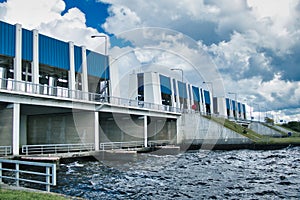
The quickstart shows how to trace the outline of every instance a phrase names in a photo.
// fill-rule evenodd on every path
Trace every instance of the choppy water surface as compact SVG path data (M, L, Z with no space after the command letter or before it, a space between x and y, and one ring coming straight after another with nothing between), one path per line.
M95 162L75 162L61 165L57 177L58 186L51 191L53 191L69 195L81 197L88 199L300 199L300 147L290 147L285 149L265 151L242 150L230 151L203 151L183 153L178 155L172 155L160 156L148 154L141 154L127 162Z

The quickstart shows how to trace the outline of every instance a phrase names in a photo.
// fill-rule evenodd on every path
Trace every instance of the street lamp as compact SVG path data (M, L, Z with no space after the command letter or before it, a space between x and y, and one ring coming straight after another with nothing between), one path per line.
M228 94L234 94L235 96L235 105L236 119L237 117L237 111L238 113L237 106L237 93L232 92L228 92Z
M214 97L213 83L214 82L209 82L203 81L203 84L210 84L211 86L212 93L212 97Z
M258 120L260 123L261 117L261 111L260 104L258 103L254 103L252 102L253 105L257 105L259 114L259 118Z
M179 68L173 68L170 70L175 71L176 70L181 71L182 79L182 83L183 81L183 70Z
M91 38L93 38L100 37L105 38L105 55L107 55L107 47L108 49L107 44L108 37L105 35L92 35Z

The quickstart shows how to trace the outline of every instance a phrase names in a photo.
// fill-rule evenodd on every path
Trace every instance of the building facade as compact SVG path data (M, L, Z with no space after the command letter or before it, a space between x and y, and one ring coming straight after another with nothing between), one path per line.
M41 34L36 30L26 30L19 24L13 25L0 21L0 149L11 149L5 153L16 155L28 153L28 149L48 147L57 147L61 145L86 147L90 150L97 151L113 144L138 143L144 146L148 146L149 142L160 141L176 144L178 135L178 125L177 121L183 113L213 114L213 110L231 117L246 119L245 105L231 100L220 99L214 102L210 92L192 84L178 80L167 75L153 72L144 72L131 75L129 86L129 98L123 98L119 96L114 96L114 87L112 87L115 74L110 71L109 57L90 50L83 46L78 46L71 42L66 42Z

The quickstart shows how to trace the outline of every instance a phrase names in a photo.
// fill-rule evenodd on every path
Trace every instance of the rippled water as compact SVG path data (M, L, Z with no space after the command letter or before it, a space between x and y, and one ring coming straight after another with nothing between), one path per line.
M134 157L127 162L120 162L110 161L100 162L96 161L82 162L75 162L61 165L58 174L58 186L52 189L52 191L74 196L82 197L88 199L300 199L300 147L290 147L279 150L261 151L247 150L225 151L206 151L188 152L177 155L172 155L160 156L148 154L140 154Z

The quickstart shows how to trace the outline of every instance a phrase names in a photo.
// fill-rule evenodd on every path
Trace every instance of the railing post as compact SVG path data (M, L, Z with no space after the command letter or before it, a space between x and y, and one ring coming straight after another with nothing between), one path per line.
M48 167L46 167L46 191L49 192L50 192L50 168Z
M52 171L52 185L55 186L56 186L56 164L53 164Z
M2 183L2 162L0 162L0 183Z
M15 170L16 174L15 175L16 181L16 186L19 187L19 165L17 162L15 168L16 172Z
M27 156L29 152L28 151L28 146L26 146L26 154Z

